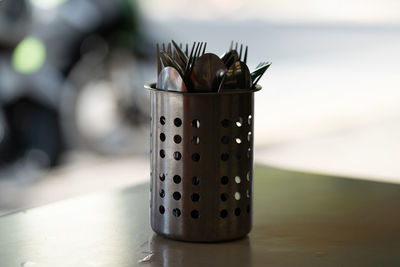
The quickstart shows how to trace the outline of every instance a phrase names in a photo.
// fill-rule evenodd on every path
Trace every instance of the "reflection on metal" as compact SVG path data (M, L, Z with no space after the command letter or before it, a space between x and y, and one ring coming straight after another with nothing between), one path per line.
M154 253L151 252L150 254L146 256L142 259L137 262L139 263L145 263L150 262L154 254Z
M12 56L12 64L14 69L19 72L25 74L29 74L33 73L37 71L42 67L45 62L46 58L46 48L44 44L39 39L32 37L28 37L21 41L15 49Z

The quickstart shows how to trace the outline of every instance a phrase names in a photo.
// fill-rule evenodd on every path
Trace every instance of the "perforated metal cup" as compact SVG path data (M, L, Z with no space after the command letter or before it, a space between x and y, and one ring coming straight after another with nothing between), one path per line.
M254 92L260 89L249 91L242 90L216 93L187 93L156 90L154 85L145 87L150 89L151 100L151 226L155 232L173 239L189 241L208 242L230 240L246 236L251 231L252 219L253 152L254 120Z

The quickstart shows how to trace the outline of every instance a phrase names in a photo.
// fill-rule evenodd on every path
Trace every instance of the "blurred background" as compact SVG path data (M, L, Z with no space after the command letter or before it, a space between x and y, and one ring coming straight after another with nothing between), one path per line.
M255 139L255 162L283 168L399 183L400 176L400 79L397 72L400 68L400 2L392 0L296 0L206 0L200 1L154 0L0 0L0 215L84 194L137 184L149 180L149 95L142 85L156 81L155 43L173 40L180 42L207 41L207 50L219 54L225 52L233 40L249 46L248 64L252 70L260 61L272 61L273 65L259 82L264 89L256 94Z

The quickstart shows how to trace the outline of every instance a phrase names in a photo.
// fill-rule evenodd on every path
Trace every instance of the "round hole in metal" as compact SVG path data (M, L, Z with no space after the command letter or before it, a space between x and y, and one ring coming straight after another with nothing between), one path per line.
M252 115L249 115L248 118L248 124L251 125L252 123Z
M165 191L162 189L161 188L159 194L161 198L164 198L165 196Z
M240 208L236 208L234 212L235 216L239 216L241 212Z
M194 119L192 122L192 127L196 128L200 128L200 121L198 119Z
M174 192L173 194L173 198L176 200L180 200L181 198L181 194L178 192Z
M252 154L252 149L250 148L248 148L247 155L248 158L251 158Z
M252 133L253 132L249 131L247 137L248 142L251 142L252 138Z
M241 138L240 137L236 137L235 140L235 141L237 144L241 144L242 142Z
M199 211L197 210L192 210L191 213L191 217L194 219L198 219L199 217Z
M175 160L180 160L182 157L181 153L177 151L175 152L174 152L173 156Z
M165 174L164 173L160 173L159 177L161 181L164 181L165 179Z
M193 144L198 145L200 142L200 138L197 136L193 136L191 141L192 143Z
M221 178L221 184L225 185L228 184L229 180L228 176L224 176L222 177Z
M247 172L246 179L249 183L251 176L251 172L249 172L251 171Z
M224 144L229 144L229 137L228 136L224 136L221 138L221 142Z
M180 144L182 140L182 137L179 135L175 135L174 137L174 141L176 144Z
M181 212L179 208L176 208L172 210L172 214L176 217L179 217L181 214Z
M234 196L236 200L240 200L241 196L239 192L235 192L235 195Z
M161 133L160 135L160 139L163 143L165 141L166 137L164 133Z
M165 209L164 206L160 205L159 208L159 210L160 214L164 214L165 213Z
M182 120L179 118L175 118L174 120L174 124L176 127L180 127L182 124Z
M225 202L226 200L227 202L229 195L228 197L228 193L223 193L219 196L221 197L221 201Z
M223 119L221 122L222 127L226 128L229 127L230 121L227 119Z
M235 176L235 181L238 185L239 184L241 183L241 179L240 176Z
M175 175L173 178L173 180L175 184L179 184L181 181L181 177L179 175Z
M200 195L196 193L193 193L191 197L191 200L194 202L198 202L200 198Z
M238 127L242 127L243 123L243 118L242 117L238 117L238 119L236 121L236 126Z
M193 161L198 162L200 159L200 155L197 153L192 154L192 157L191 157Z
M250 198L250 191L248 190L246 190L246 197L249 198Z
M164 116L161 116L160 119L160 123L161 125L165 125L166 120Z
M192 184L195 185L199 185L200 181L199 177L195 176L193 177L192 178Z
M160 150L160 157L163 158L165 157L165 151L164 150Z
M226 218L228 215L228 211L225 209L220 212L220 217L222 218Z
M229 154L226 152L225 152L221 154L221 160L224 161L228 161L229 157Z

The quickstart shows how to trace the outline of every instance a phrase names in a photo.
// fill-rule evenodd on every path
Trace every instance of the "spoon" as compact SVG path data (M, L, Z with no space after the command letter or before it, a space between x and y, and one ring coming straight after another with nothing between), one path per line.
M250 75L250 71L245 63L240 61L236 61L228 70L222 80L220 84L218 92L222 90L227 90L248 89L252 87L252 80Z
M175 68L169 66L162 69L158 77L157 84L156 88L161 90L172 91L183 92L187 92L187 89L185 84L180 74Z
M217 55L210 53L206 53L198 58L196 62L190 75L190 79L192 86L193 91L212 91L217 89L219 85L220 76L222 71L226 69L225 65L222 61Z

